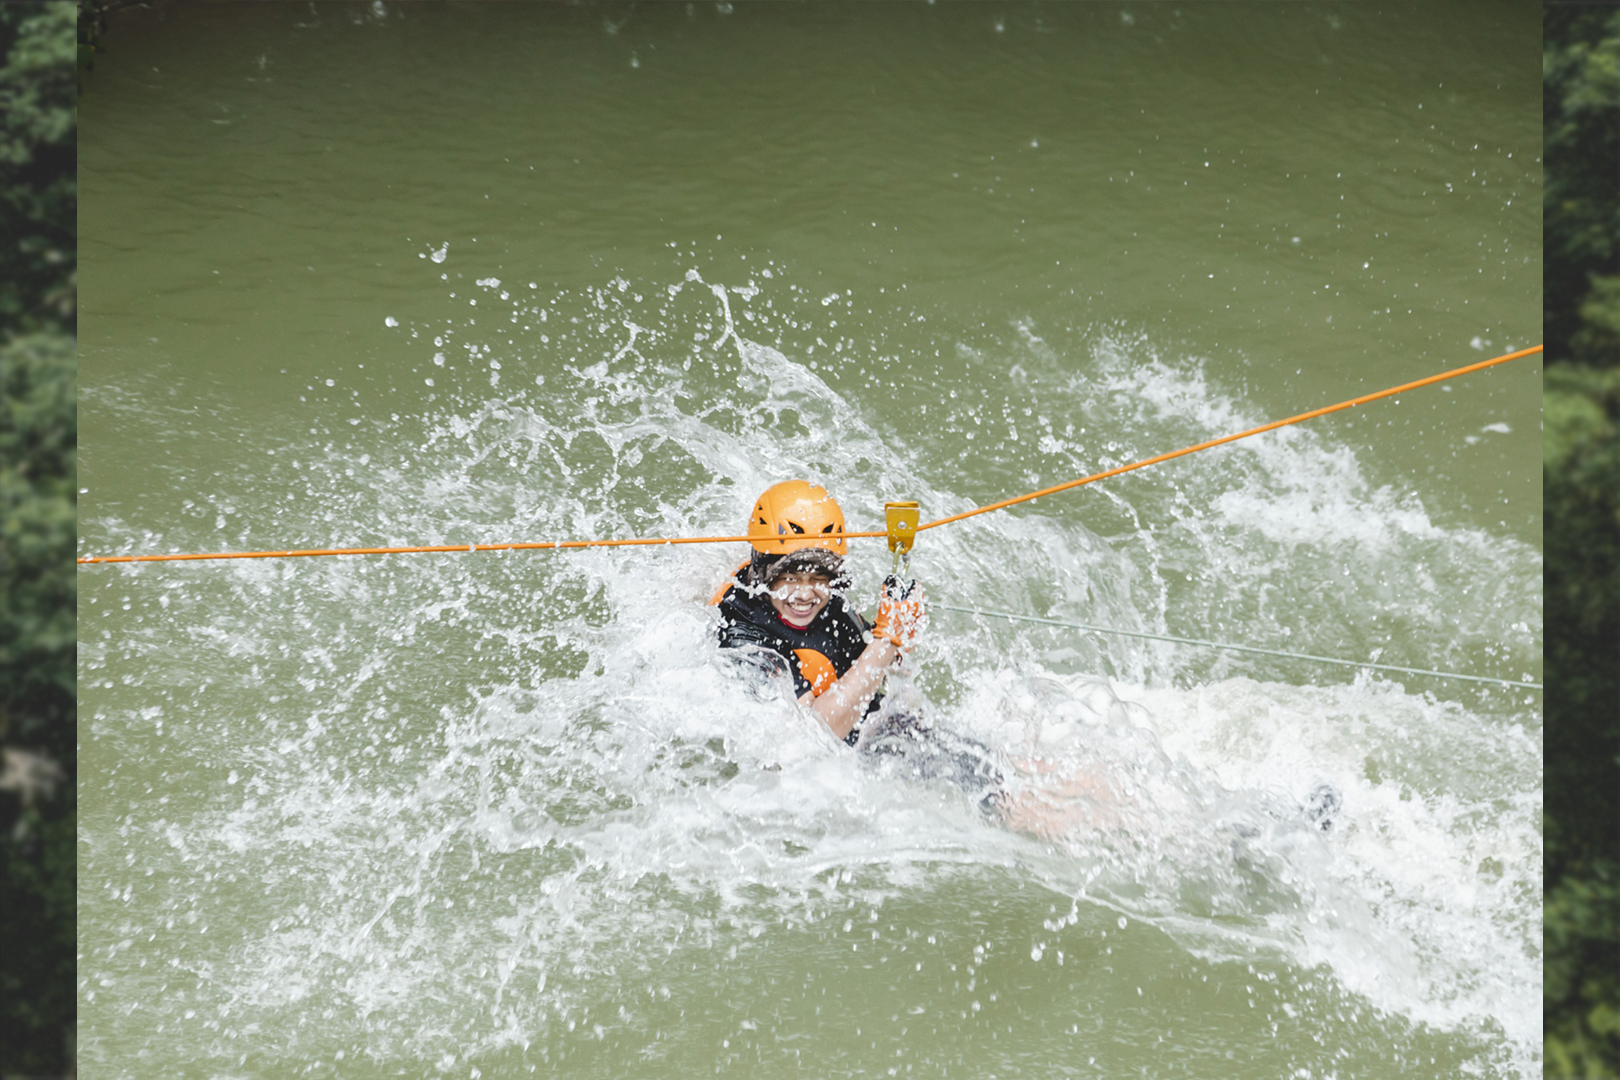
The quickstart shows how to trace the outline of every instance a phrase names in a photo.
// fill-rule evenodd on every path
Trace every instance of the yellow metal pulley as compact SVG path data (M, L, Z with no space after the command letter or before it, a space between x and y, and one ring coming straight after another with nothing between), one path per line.
M901 561L904 556L909 571L909 557L920 522L920 504L916 501L894 501L885 503L888 548L894 553L893 573L898 575Z

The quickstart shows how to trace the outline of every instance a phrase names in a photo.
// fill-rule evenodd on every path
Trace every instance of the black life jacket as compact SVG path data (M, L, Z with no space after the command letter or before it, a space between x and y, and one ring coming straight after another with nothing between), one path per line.
M721 621L718 640L722 648L762 648L782 658L794 680L796 696L809 692L818 696L852 667L870 641L868 626L862 616L847 605L843 597L835 593L809 626L800 631L779 618L766 591L750 589L750 573L746 565L736 571L712 602L718 605Z

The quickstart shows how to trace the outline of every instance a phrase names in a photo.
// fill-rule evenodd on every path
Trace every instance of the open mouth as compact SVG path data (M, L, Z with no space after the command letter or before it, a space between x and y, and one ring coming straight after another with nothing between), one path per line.
M803 626L808 624L814 615L817 605L814 600L801 602L797 601L788 601L784 606L783 617L788 621L796 626Z

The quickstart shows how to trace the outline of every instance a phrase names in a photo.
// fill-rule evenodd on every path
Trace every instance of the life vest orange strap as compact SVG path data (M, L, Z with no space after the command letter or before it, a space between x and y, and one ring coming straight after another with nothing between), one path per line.
M837 674L832 662L820 652L809 649L793 649L799 661L800 673L810 683L812 695L818 697L837 682Z
M735 575L750 563L744 562L737 567L721 586L709 602L709 606L715 606L719 604L735 583Z

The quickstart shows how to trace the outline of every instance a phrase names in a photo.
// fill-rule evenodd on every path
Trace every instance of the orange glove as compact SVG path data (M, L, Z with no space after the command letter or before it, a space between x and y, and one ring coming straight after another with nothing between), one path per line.
M922 588L914 580L903 585L892 575L886 578L880 592L879 610L871 631L875 638L882 638L894 643L903 654L910 651L925 622L925 600Z

